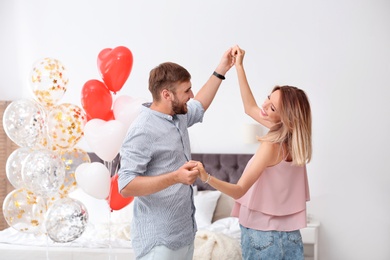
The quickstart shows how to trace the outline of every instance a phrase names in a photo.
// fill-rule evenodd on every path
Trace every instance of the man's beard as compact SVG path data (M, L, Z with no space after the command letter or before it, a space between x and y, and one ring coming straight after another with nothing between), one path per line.
M181 104L179 103L175 100L173 101L172 102L172 109L175 115L176 114L186 114L188 110L187 107L186 103Z

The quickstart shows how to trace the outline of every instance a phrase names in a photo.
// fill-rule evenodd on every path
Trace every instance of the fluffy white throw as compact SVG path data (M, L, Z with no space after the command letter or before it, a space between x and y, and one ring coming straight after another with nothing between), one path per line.
M223 234L205 230L202 230L197 232L195 239L195 244L194 255L193 260L242 260L241 247L239 242L231 237Z

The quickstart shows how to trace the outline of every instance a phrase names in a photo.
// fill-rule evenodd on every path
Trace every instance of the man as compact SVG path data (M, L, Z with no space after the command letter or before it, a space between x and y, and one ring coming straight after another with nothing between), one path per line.
M194 248L194 240L197 229L194 217L195 211L192 186L198 176L199 172L193 169L197 164L191 160L190 142L187 128L194 124L202 121L204 113L210 105L226 73L234 64L230 48L224 54L217 68L194 98L191 86L191 75L186 69L177 64L169 62L163 63L151 70L149 80L149 88L154 102L144 104L138 117L132 124L121 148L121 165L118 175L119 190L124 197L134 196L134 214L131 231L132 243L137 259L179 260L192 259Z

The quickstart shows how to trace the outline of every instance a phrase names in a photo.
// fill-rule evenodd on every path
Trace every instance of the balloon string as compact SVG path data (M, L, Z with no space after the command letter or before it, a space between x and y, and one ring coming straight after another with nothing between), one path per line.
M49 243L48 238L48 234L46 231L46 259L49 260L50 259L49 256Z
M51 259L49 257L49 237L48 232L46 229L45 231L44 235L45 233L46 243L46 258L47 260ZM48 208L48 200L47 198L43 198L43 200L45 205L45 209L47 212Z
M113 211L114 210L110 209L109 216L109 225L108 230L109 228L108 232L109 230L109 253L110 257L112 255L112 251L111 238L111 219L112 221L111 217L113 216L111 216Z

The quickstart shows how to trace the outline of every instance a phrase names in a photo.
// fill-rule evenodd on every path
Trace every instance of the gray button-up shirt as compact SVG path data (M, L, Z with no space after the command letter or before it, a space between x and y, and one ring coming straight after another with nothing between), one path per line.
M121 166L118 172L118 181L119 191L123 188L137 176L155 176L174 171L181 167L185 162L191 159L190 142L187 128L203 120L204 110L200 102L196 100L190 100L187 104L188 112L184 115L176 115L172 116L149 109L150 104L144 104L138 117L132 124L128 132L121 149ZM155 246L162 245L174 250L193 243L197 228L194 217L195 211L192 186L182 184L175 184L159 192L146 196L142 196L134 198L134 214L131 229L132 245L138 258L145 255Z

